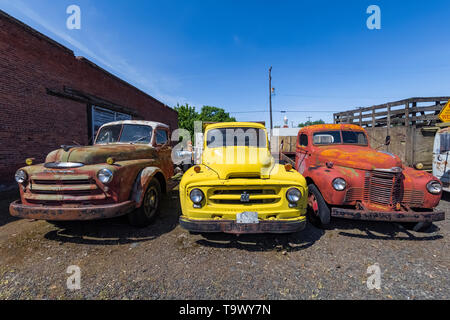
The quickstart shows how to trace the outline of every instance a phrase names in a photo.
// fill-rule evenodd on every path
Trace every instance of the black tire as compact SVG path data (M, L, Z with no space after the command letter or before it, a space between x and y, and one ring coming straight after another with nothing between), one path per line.
M331 218L331 212L329 207L318 189L313 183L307 186L309 190L308 199L308 208L307 212L309 221L315 226L321 228L329 225ZM317 204L317 210L314 210L311 204L312 196L313 196Z
M144 198L141 207L128 214L128 218L129 222L132 226L139 227L145 227L151 224L156 218L159 213L161 198L162 198L161 187L159 181L155 179L152 179L147 188L145 192Z

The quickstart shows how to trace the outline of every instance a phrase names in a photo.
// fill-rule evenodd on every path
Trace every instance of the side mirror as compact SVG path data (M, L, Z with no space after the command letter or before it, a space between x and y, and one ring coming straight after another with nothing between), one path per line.
M391 141L391 136L387 135L389 136L386 136L385 145L388 146L390 145Z

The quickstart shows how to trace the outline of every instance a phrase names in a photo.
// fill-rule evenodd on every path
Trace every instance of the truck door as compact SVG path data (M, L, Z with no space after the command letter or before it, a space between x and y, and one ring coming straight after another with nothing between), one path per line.
M296 154L296 170L302 174L303 174L305 170L307 167L307 159L309 156L309 151L308 147L309 143L308 135L304 133L300 133L298 137L297 147Z
M435 136L433 152L433 175L440 179L443 185L445 191L450 192L450 136L450 131L446 129L439 131Z
M162 161L161 166L162 169L166 175L167 178L171 178L173 175L173 163L171 157L172 151L170 145L169 133L168 129L164 128L157 128L155 132L155 146Z

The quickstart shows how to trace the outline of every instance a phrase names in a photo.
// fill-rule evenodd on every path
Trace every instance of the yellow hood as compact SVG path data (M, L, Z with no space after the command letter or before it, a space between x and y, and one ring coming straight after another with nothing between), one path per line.
M267 148L248 147L238 146L236 147L206 148L202 156L202 163L216 172L220 179L239 178L269 178L270 173L274 166L275 161Z

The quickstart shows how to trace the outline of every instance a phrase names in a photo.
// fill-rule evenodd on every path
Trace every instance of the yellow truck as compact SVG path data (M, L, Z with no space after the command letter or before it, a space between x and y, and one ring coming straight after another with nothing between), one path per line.
M184 175L180 183L180 194L182 213L180 220L180 226L192 232L220 232L237 234L250 233L293 233L304 229L306 224L307 197L308 193L306 181L302 175L294 170L290 164L284 165L276 163L270 152L267 132L263 124L255 123L233 122L206 125L203 143L202 163L189 169Z

